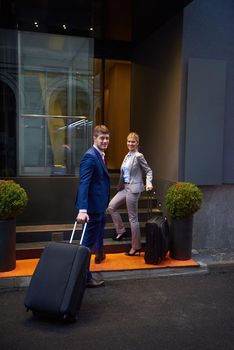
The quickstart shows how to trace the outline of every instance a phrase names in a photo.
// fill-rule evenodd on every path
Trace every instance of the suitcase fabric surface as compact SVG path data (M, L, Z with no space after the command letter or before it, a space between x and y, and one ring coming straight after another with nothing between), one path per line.
M146 235L145 254L144 258L146 264L158 264L164 259L166 255L168 250L169 232L169 228L168 224L167 219L161 216L156 216L149 219L146 223Z
M67 243L51 242L45 248L33 275L28 289L26 295L24 304L27 310L32 310L33 314L37 315L38 314L52 315L64 318L65 319L76 319L79 312L86 285L87 272L90 261L90 250L86 247Z

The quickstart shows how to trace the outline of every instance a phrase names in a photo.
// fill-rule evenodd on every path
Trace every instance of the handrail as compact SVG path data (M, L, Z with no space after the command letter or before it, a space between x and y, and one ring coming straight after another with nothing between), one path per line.
M57 115L48 115L32 114L22 114L21 117L25 117L42 118L61 118L78 119L87 119L87 117L85 116L73 116Z

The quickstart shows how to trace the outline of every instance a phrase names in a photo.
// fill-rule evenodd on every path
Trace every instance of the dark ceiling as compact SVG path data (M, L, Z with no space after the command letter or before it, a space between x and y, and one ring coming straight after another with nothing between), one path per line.
M20 30L33 31L91 37L101 40L115 40L122 41L134 44L142 40L158 27L160 26L173 16L192 0L68 0L64 1L60 0L0 0L0 27Z

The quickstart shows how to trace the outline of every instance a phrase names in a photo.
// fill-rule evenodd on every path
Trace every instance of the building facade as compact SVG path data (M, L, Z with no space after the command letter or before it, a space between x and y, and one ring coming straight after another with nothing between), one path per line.
M0 174L2 178L11 177L23 185L29 194L29 207L19 218L18 224L43 224L71 222L76 214L74 205L79 173L79 162L84 150L92 143L91 130L96 123L106 123L111 130L111 142L107 159L109 170L118 169L125 150L125 139L130 129L140 133L142 150L152 166L155 176L156 193L164 208L164 193L169 184L175 181L191 181L200 186L204 196L202 208L194 217L194 248L219 247L234 247L234 157L233 153L234 133L233 102L234 78L234 0L194 0L185 2L174 1L172 5L149 1L122 1L116 2L106 1L77 1L77 7L55 7L53 1L41 2L36 0L36 15L26 11L26 3L8 2L1 9L5 19L0 30L0 75L1 93L0 108L1 112L0 133Z

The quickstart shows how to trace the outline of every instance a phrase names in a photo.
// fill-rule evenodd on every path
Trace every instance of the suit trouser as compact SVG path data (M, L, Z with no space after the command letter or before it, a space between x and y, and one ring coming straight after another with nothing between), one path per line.
M119 191L113 198L110 202L108 207L108 211L112 218L117 234L125 233L125 228L121 216L117 210L122 204L126 203L131 230L132 238L132 248L135 250L141 248L141 240L140 227L138 219L138 201L141 193L132 193L128 185L126 184L123 190Z
M89 217L89 222L88 220L87 226L83 239L82 245L88 247L91 251L94 246L95 251L102 254L103 252L103 239L105 223L106 222L105 213L97 213L99 214L88 213ZM89 270L88 272L87 279L90 280L92 276Z

